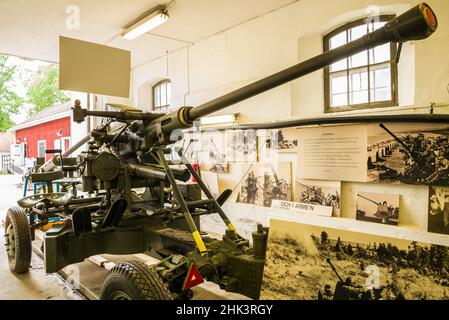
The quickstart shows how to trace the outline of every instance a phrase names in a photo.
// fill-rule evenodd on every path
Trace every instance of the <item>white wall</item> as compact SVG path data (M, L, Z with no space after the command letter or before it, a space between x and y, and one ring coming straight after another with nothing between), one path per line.
M151 109L151 85L164 78L171 78L173 89L172 107L189 104L194 106L318 54L322 52L322 35L344 23L367 15L367 7L375 3L382 13L399 13L417 4L416 0L303 0L242 24L190 46L166 55L134 68L132 74L131 103L147 111ZM428 4L435 10L439 20L439 29L430 39L407 44L404 48L399 68L399 107L349 112L354 114L363 113L417 113L428 112L427 106L432 102L442 105L449 103L449 0L427 0ZM264 122L316 116L328 116L324 111L323 88L323 71L317 71L303 78L284 85L222 111L216 114L240 113L240 123ZM360 190L376 192L397 192L401 194L401 225L418 230L417 237L427 229L427 188L404 185L397 186L366 184L343 183L342 188L343 209L342 216L349 219L334 220L336 225L346 224L350 229L354 225L355 207L354 193ZM231 216L249 208L239 205L226 206ZM435 112L446 113L449 108L438 108ZM449 244L449 237L440 236L440 240Z
M373 3L377 5L381 13L400 13L416 4L416 0L364 0L322 1L303 0L213 36L193 45L163 56L133 69L132 76L132 103L148 111L151 107L151 85L164 78L171 78L173 87L173 95L172 106L195 105L201 103L318 54L322 51L322 35L345 22L367 15ZM411 106L420 107L429 106L431 102L447 104L449 100L447 89L449 74L445 68L449 63L448 51L449 47L449 2L445 0L433 0L428 2L435 10L439 19L439 30L428 40L405 44L399 69L399 97L400 105L407 108ZM241 123L280 120L296 117L322 115L324 108L322 71L317 71L303 78L238 104L220 112L221 114L239 112ZM327 10L319 10L321 1Z

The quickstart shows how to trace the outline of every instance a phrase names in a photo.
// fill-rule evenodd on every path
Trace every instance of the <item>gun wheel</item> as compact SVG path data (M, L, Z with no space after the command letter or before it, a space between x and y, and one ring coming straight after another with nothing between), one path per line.
M131 261L129 262L119 263L110 270L102 286L100 297L101 300L173 300L173 295L169 290L167 285L158 274L154 268L148 267L145 263L138 261Z
M19 207L13 207L8 209L5 221L5 243L10 270L18 274L27 272L30 268L32 249L30 228L26 213Z

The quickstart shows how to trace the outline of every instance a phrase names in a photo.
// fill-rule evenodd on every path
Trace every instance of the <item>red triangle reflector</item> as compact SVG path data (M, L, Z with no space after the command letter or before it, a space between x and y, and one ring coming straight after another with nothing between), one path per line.
M189 289L204 282L203 278L196 267L194 263L191 263L188 273L183 285L182 291L188 290Z

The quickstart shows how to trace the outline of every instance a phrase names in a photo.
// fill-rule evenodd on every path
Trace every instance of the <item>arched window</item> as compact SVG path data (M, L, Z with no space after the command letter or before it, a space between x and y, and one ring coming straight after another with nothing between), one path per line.
M166 79L158 82L152 86L153 106L154 111L166 111L170 105L171 95L171 84L170 80Z
M367 50L335 63L324 69L324 78L325 112L332 112L370 108L394 106L398 104L397 91L397 66L395 62L395 58L397 47L395 43L389 43ZM372 17L351 22L323 36L323 45L324 51L334 49L358 38L381 27L395 16L386 16Z

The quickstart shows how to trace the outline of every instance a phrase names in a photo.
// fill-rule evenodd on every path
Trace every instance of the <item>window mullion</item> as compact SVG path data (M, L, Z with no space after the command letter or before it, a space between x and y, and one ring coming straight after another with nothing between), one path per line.
M371 84L370 67L370 50L372 50L373 50L373 55L374 57L374 49L372 49L368 50L367 51L367 75L368 87L367 85L368 93L368 104L372 103L371 102ZM367 33L369 33L369 21L367 24ZM373 30L374 28L374 23L373 25Z
M346 67L347 85L347 105L349 106L351 105L350 94L350 86L349 69L349 61L350 57L346 58ZM346 30L346 43L348 43L349 42L349 38L348 33L349 35L349 30L350 29Z

